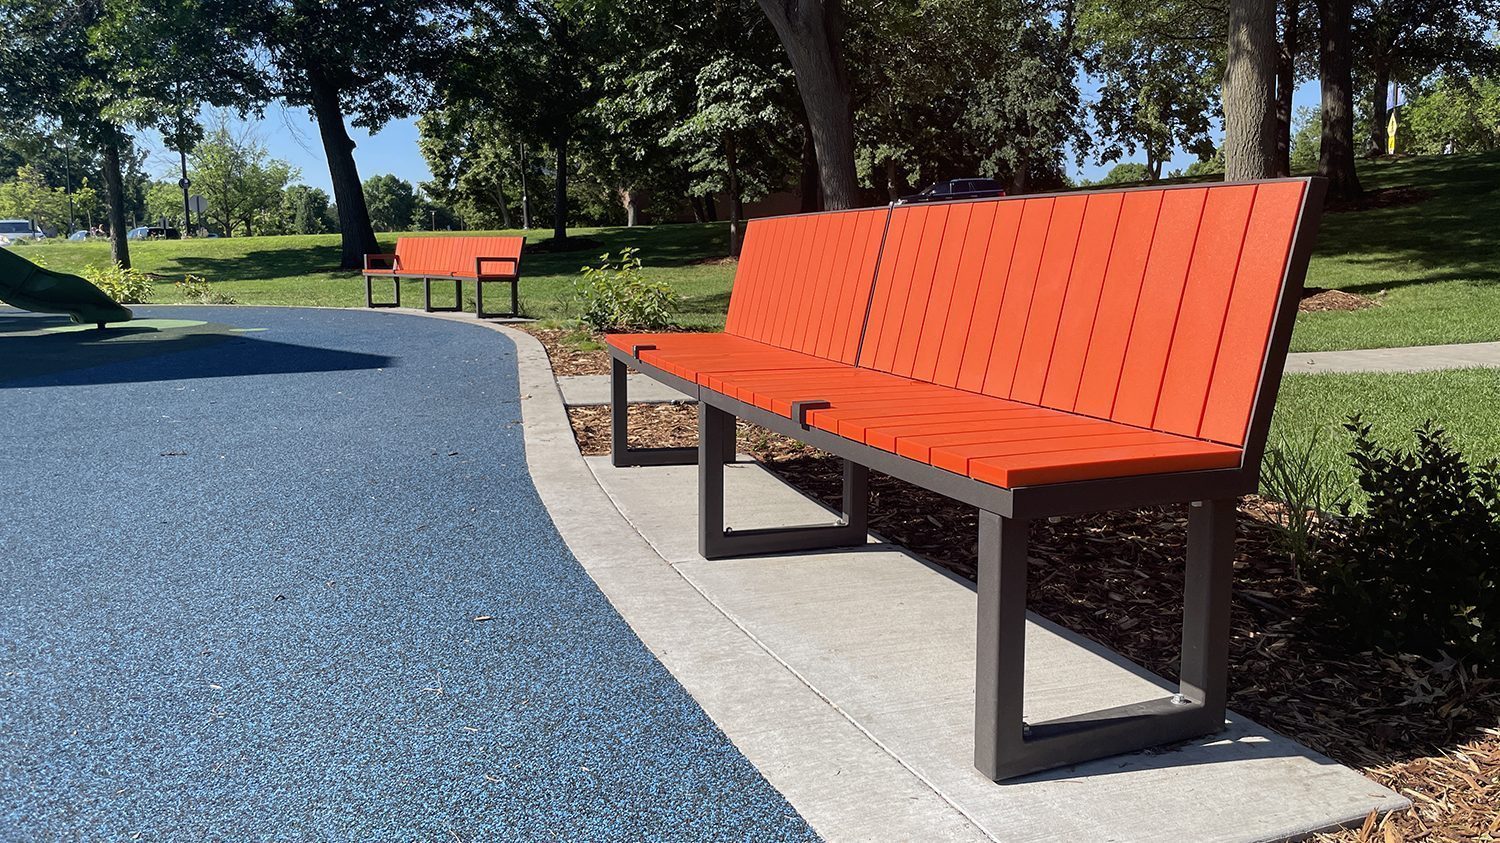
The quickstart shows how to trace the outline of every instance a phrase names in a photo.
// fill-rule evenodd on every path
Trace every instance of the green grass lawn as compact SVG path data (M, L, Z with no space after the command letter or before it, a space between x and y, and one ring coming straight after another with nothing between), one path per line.
M1376 297L1382 306L1353 312L1301 314L1293 340L1294 351L1366 348L1500 340L1500 153L1471 156L1431 156L1390 161L1362 162L1360 172L1366 189L1411 188L1429 193L1428 199L1415 204L1366 211L1325 213L1307 284Z
M190 273L208 280L215 291L230 296L239 304L355 307L364 305L364 284L359 272L339 271L340 243L337 234L174 241L139 241L130 243L134 268L171 277L155 283L151 303L170 303L183 301L172 280ZM723 324L734 267L713 262L727 254L727 228L721 224L686 224L635 228L584 228L571 231L581 248L561 252L535 251L525 254L520 296L524 313L544 319L568 317L571 285L583 266L598 264L601 254L635 245L652 277L668 282L683 298L679 320L686 326L712 328ZM107 242L58 242L20 248L17 253L34 259L40 257L48 267L61 271L80 272L89 264L104 265L110 260ZM403 303L421 305L421 282L403 281ZM550 241L550 232L465 232L469 234L527 234L529 244ZM434 304L451 302L452 285L434 284ZM379 236L382 248L394 250L396 234ZM500 306L507 289L495 286L492 307ZM377 297L388 301L390 290L377 285ZM471 284L465 292L472 309Z
M1272 447L1285 440L1294 448L1304 447L1316 433L1319 462L1337 473L1343 483L1353 483L1352 463L1347 455L1352 439L1342 426L1349 416L1358 413L1373 426L1377 440L1388 446L1408 447L1413 444L1412 429L1427 418L1435 419L1446 429L1455 445L1475 464L1500 458L1500 412L1500 370L1471 369L1403 374L1376 373L1352 374L1287 375L1281 387L1270 439Z
M1407 187L1425 192L1424 201L1374 210L1327 213L1307 283L1375 297L1381 306L1360 311L1301 314L1293 341L1294 351L1500 340L1500 153L1477 156L1441 156L1363 163L1361 172L1368 189ZM1320 429L1323 455L1348 475L1347 436L1339 426L1346 415L1362 411L1387 441L1408 441L1411 426L1431 415L1450 428L1456 442L1475 459L1500 458L1500 415L1488 410L1500 404L1500 372L1463 371L1406 375L1298 375L1287 378L1278 408L1275 430L1296 440ZM598 263L602 252L637 246L650 276L668 282L683 298L682 325L710 329L722 326L735 266L720 261L728 251L724 224L576 229L579 249L529 252L523 262L522 305L526 314L548 320L570 317L569 293L581 267ZM359 273L336 270L340 244L336 235L131 243L136 268L168 276L199 275L241 304L361 306L365 297ZM71 272L108 261L107 243L57 243L25 247L20 254L40 257L52 268ZM156 284L152 300L163 304L182 300L169 279ZM405 303L420 303L420 284L408 281L402 294ZM531 231L530 243L547 241L547 232ZM434 297L444 303L450 290L439 284ZM395 235L382 235L382 248L393 248Z
M1375 297L1381 306L1360 311L1302 314L1293 341L1293 350L1303 351L1500 340L1500 153L1475 156L1440 156L1362 163L1361 174L1368 189L1409 188L1426 193L1425 201L1370 211L1326 213L1307 283ZM244 304L361 306L364 290L358 273L338 271L338 237L325 235L131 243L134 261L138 269L176 277L188 272L205 277L219 291ZM597 263L600 253L636 245L651 275L672 285L683 298L682 324L702 328L722 326L734 266L712 263L727 254L727 233L722 223L575 230L588 247L566 252L534 252L526 256L521 296L525 313L544 319L569 316L568 291L581 266ZM109 260L106 243L50 243L21 252L42 256L51 267L69 272ZM158 284L152 301L166 303L180 300L178 291L166 280ZM419 284L407 281L402 300L419 302ZM547 232L529 232L533 244L549 239ZM382 235L382 247L393 248L395 235ZM452 295L441 287L434 295Z

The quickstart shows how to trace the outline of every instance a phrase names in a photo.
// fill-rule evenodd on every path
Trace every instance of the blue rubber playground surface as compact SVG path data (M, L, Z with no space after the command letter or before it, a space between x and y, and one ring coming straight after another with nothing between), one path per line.
M504 336L480 326L402 315L333 310L141 307L138 326L101 333L73 330L60 318L0 312L0 685L0 840L804 840L815 835L644 647L593 584L557 535L526 471L513 347Z

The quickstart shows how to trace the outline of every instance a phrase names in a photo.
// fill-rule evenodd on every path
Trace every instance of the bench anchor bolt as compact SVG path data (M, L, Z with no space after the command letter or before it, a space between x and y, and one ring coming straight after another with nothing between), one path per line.
M1174 693L1171 698L1171 703L1174 705L1187 705L1191 702L1181 693Z

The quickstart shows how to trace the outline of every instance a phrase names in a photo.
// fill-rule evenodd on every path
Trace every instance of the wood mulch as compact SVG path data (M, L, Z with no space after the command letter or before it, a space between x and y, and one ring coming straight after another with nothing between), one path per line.
M1420 187L1404 186L1370 190L1366 190L1357 200L1337 200L1331 199L1325 202L1324 212L1335 213L1403 207L1418 204L1431 198L1431 191Z
M577 329L545 328L532 324L519 324L511 326L531 334L541 341L548 353L554 373L559 376L588 375L607 375L612 370L608 353L601 348L588 347L580 348L576 343L581 340L591 340L594 345L603 346L603 338L599 335L592 335Z
M1500 841L1500 679L1482 676L1454 661L1355 649L1318 621L1328 615L1317 591L1301 582L1275 544L1275 504L1251 497L1242 503L1238 531L1230 667L1231 708L1347 765L1413 800L1414 808L1316 839L1332 841ZM1176 679L1178 667L1186 514L1183 506L1060 518L1033 524L1028 607L1049 619L1104 644L1165 678ZM977 529L975 510L918 487L871 472L870 518L873 531L968 579L974 579ZM738 445L792 485L834 506L842 491L839 460L786 437L741 422ZM630 414L633 446L671 447L696 445L696 408L691 405L633 405ZM611 440L608 407L569 408L580 449L590 455L608 453Z
M1380 302L1376 299L1343 291L1314 287L1306 287L1299 305L1299 312L1329 312L1354 311L1379 306Z

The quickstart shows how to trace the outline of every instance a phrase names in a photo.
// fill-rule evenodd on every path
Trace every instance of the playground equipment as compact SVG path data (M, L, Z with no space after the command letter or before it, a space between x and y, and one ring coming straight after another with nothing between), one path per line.
M7 249L0 249L0 300L21 309L35 312L64 314L81 324L94 323L102 330L107 323L131 321L133 314L130 309L119 304L87 280L74 275L52 271L38 266Z

